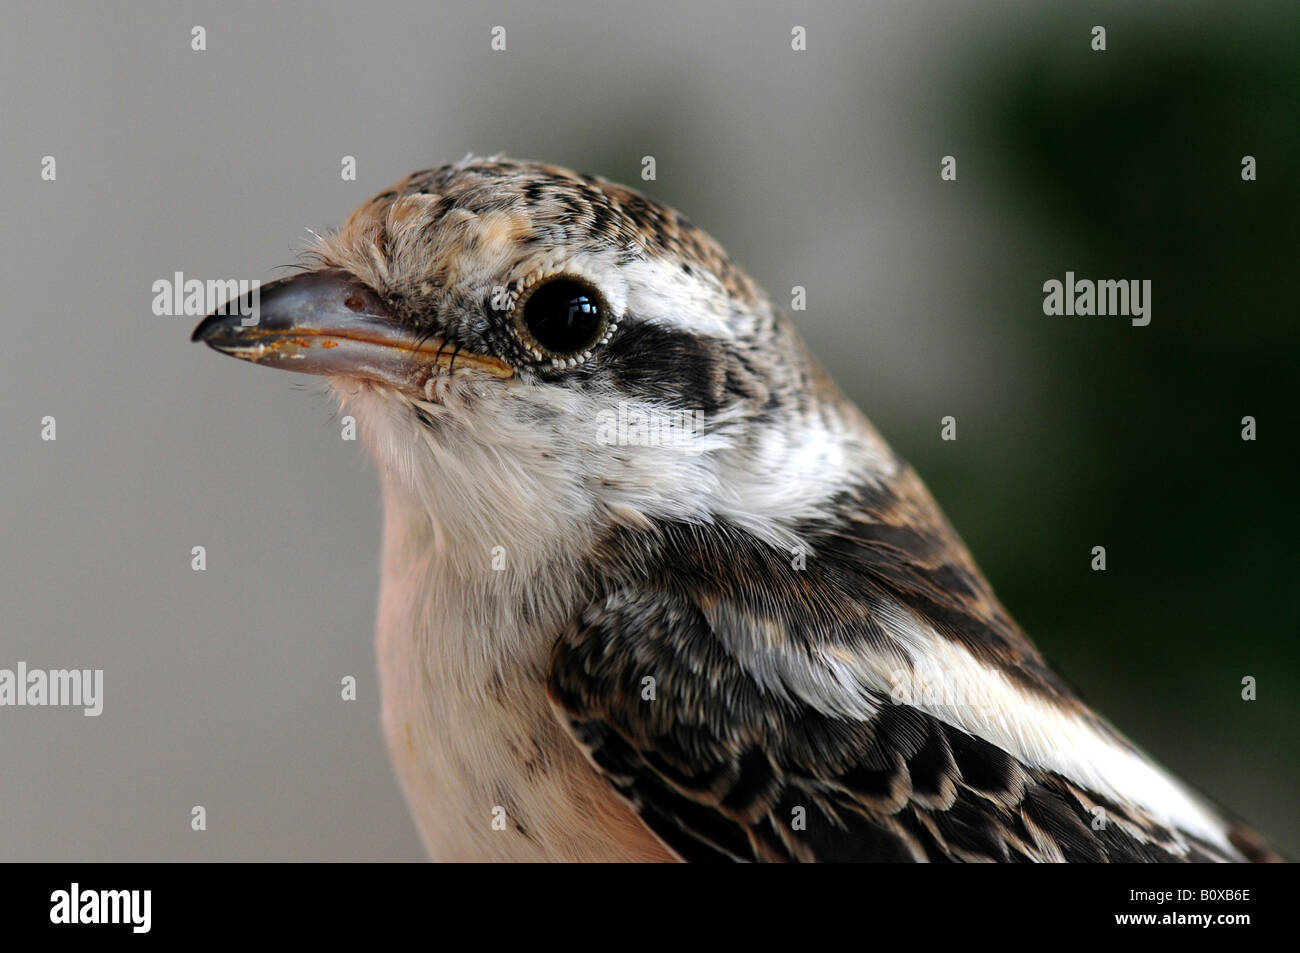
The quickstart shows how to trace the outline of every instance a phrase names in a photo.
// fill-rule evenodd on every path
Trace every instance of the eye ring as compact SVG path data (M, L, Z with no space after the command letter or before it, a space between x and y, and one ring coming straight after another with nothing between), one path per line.
M589 280L581 276L562 272L539 277L527 283L514 303L511 314L513 326L522 344L534 357L555 367L571 367L584 362L596 348L607 341L617 325L605 297Z

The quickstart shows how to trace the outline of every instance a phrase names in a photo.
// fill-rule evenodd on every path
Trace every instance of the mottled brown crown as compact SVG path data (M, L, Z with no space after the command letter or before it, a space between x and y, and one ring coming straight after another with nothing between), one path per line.
M549 164L500 158L467 158L461 162L413 173L358 208L336 235L323 240L314 250L321 259L368 279L380 292L409 293L411 281L446 283L459 262L491 242L511 243L522 252L547 247L598 250L619 249L631 257L646 255L679 259L686 269L698 268L715 277L728 294L741 301L757 302L761 292L715 240L673 209L617 183ZM388 266L405 242L424 252L432 268L421 274L396 274Z

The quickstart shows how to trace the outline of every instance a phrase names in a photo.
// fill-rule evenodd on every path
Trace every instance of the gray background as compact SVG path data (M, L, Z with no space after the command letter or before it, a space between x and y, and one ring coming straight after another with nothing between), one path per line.
M104 668L106 705L99 719L60 709L0 709L0 860L414 860L423 857L382 749L372 642L380 519L377 479L359 444L342 442L318 382L239 364L187 342L194 319L153 316L151 282L172 276L275 279L305 240L405 173L480 152L545 159L640 186L708 229L779 301L804 284L810 307L796 319L833 374L922 473L1015 614L1085 695L1169 766L1233 807L1293 854L1298 844L1294 611L1283 594L1294 570L1291 480L1279 456L1236 439L1242 413L1261 417L1261 441L1283 441L1282 393L1259 382L1285 341L1294 360L1293 306L1246 298L1277 285L1294 230L1265 228L1284 161L1294 161L1294 77L1275 82L1268 64L1296 62L1287 5L1073 4L1059 14L1038 3L587 4L159 3L21 6L7 0L0 42L0 193L4 302L0 666ZM1094 266L1097 277L1157 277L1152 328L1043 317L1041 281ZM1207 190L1222 189L1251 249L1247 270L1230 271L1189 232L1147 201L1190 162L1198 171L1170 207L1204 207ZM1170 123L1155 157L1133 166L1174 102L1202 136ZM1136 240L1129 215L1147 215L1154 236L1186 235L1184 248ZM1201 394L1212 426L1188 438L1180 414ZM1204 99L1224 86L1197 76L1237 81L1220 125ZM1256 192L1241 191L1239 155L1263 152ZM1106 577L1087 571L1088 550L1100 541L1111 549ZM1093 23L1109 27L1110 51L1097 56L1086 47ZM1261 678L1259 702L1237 700L1243 674ZM1160 262L1189 262L1189 286L1167 279ZM958 183L939 182L939 158L958 156ZM959 441L940 443L938 419L958 416ZM1277 314L1289 327L1245 327L1249 314ZM808 28L808 53L789 51L792 24ZM339 679L357 676L359 701L339 700ZM357 156L358 181L340 181L340 157ZM494 24L507 26L508 52L488 49ZM57 157L58 181L40 181L40 157ZM657 157L658 182L639 181L644 154ZM1159 439L1195 447L1186 460L1159 450ZM42 416L57 417L57 442L38 439ZM208 571L190 571L190 548L207 547ZM1165 75L1176 88L1163 101L1144 95ZM208 808L208 831L189 828L193 804ZM192 25L207 28L207 52L190 51ZM1221 371L1240 385L1200 391ZM1109 404L1116 380L1139 390Z

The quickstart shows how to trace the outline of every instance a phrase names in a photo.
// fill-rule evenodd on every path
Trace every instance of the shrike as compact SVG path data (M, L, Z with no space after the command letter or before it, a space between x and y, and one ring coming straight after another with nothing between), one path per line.
M790 322L712 239L671 209L609 181L533 162L473 158L411 176L369 201L311 250L312 269L261 289L257 325L237 314L208 316L193 337L235 358L327 377L379 464L386 506L377 635L384 735L407 799L430 855L449 860L747 860L1240 861L1275 857L1255 835L1151 761L1070 691L1011 619L920 481L813 361Z

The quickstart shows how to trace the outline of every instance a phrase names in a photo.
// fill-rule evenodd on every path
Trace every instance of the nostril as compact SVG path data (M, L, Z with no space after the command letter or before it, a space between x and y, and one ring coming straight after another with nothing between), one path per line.
M360 312L364 309L365 303L362 295L354 291L344 299L344 305L351 310L355 312Z

